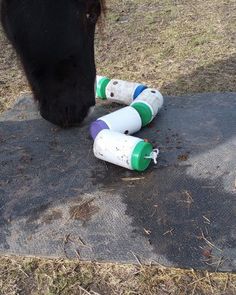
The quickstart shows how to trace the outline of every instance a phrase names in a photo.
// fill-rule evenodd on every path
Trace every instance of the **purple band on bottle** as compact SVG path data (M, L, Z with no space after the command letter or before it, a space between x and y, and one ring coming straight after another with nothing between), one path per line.
M105 129L109 129L108 125L103 121L101 120L95 120L97 121L92 122L90 126L90 133L93 139L95 139L98 133L101 131Z

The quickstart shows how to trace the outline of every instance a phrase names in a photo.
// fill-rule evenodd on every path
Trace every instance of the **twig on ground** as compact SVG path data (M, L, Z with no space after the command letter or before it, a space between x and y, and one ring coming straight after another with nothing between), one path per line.
M152 234L151 233L151 230L150 230L143 228L145 233L148 235Z
M208 225L209 224L211 223L209 219L205 216L203 214L203 219L207 221Z
M193 198L191 194L191 193L186 190L183 192L187 197L187 199L188 200L184 201L190 205L194 202Z
M21 267L20 265L19 269L25 276L29 278L29 276Z
M175 228L172 228L169 230L164 233L163 232L163 236L168 235L166 234L170 234L172 237L174 229Z
M122 181L136 181L146 179L143 177L127 177L125 178L121 178Z
M192 282L188 284L189 286L197 283L205 279L205 277L203 277L199 279Z
M201 229L201 234L200 238L204 240L208 245L216 249L221 252L223 251L223 250L219 248L209 241L205 236L202 230Z
M217 272L219 268L220 265L222 264L224 256L223 258L223 256L221 257L220 258L217 264L215 271Z
M155 204L153 207L155 208L152 214L151 213L151 217L153 217L157 211L158 205L159 204Z
M143 267L141 262L139 258L138 259L137 255L134 254L132 250L131 252L132 254L135 258L141 268Z
M80 253L78 249L74 249L74 253L75 252L78 259L80 260L81 256L80 257Z
M225 283L223 292L225 293L226 289L228 285L229 278L229 274L227 274L227 278Z
M78 239L81 244L81 246L88 248L91 250L93 248L91 246L86 244L83 239L79 236L78 235Z
M70 233L66 235L63 240L63 251L64 253L66 258L68 258L68 256L66 250L66 245L67 245L70 240L71 242L70 237L71 233Z
M214 294L214 291L212 285L212 281L211 283L210 277L208 271L206 271L208 281L209 281L210 286L212 294Z
M79 282L77 282L71 286L70 285L70 289L72 289L76 286L78 286L79 290L82 291L88 295L92 295L92 293L88 291L81 286L80 287ZM99 295L101 294L96 293Z
M80 289L84 292L89 295L93 295L92 294L81 286L79 284L79 289Z
M196 294L195 293L196 287L197 287L197 283L195 283L191 294L192 295Z

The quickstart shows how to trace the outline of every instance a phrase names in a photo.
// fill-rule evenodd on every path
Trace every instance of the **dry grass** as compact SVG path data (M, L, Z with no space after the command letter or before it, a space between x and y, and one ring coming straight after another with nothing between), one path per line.
M0 113L11 106L14 102L16 97L20 95L22 92L29 91L29 88L26 80L18 62L15 54L11 46L7 41L3 34L0 25Z
M104 38L97 36L97 64L99 73L112 77L119 77L124 79L143 82L161 89L164 94L176 95L188 93L222 91L236 91L236 36L235 32L236 22L236 2L232 0L199 0L195 1L147 0L119 1L108 1L108 18Z
M105 28L103 33L98 33L96 39L96 54L98 73L117 78L143 82L154 87L159 87L164 94L174 95L197 92L224 91L236 91L236 4L235 0L184 0L180 1L162 0L109 0L108 5L108 10ZM1 257L0 262L0 294L8 295L15 294L113 294L193 294L223 294L227 295L236 294L236 275L228 274L187 271L176 269L167 269L160 267L150 267L127 265L84 263L64 261L55 261L43 259ZM0 112L10 107L16 98L22 91L30 91L27 83L16 60L16 57L0 30Z
M1 259L0 272L0 294L9 295L18 294L31 295L42 294L103 294L114 295L121 294L128 295L135 294L139 295L160 294L190 294L194 295L199 294L231 295L236 294L236 275L228 274L201 272L195 272L191 270L167 269L162 267L109 264L87 263L72 262L59 260L58 261L30 258L10 258L6 257Z

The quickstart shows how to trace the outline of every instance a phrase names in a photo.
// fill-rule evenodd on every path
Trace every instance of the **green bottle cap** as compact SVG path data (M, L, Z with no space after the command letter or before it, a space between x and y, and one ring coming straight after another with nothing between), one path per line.
M101 99L103 100L107 99L106 96L106 88L108 84L110 81L110 79L106 77L104 77L97 83L96 88L96 97Z
M137 101L132 103L131 106L137 110L141 118L142 122L142 127L143 127L149 124L152 120L153 116L151 107L146 103L141 101Z
M145 157L149 157L153 150L153 148L151 144L147 142L143 141L140 141L135 147L132 153L131 160L131 165L133 170L139 171L143 171L147 169L151 161L151 158L147 158Z

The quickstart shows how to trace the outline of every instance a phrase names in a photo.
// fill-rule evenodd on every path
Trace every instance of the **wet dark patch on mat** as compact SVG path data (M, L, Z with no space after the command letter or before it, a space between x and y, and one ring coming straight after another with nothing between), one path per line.
M232 222L235 218L236 208L235 196L226 192L223 187L221 179L217 179L213 181L202 180L202 181L190 177L186 177L185 169L171 167L161 170L149 173L143 181L148 189L140 195L136 193L144 187L144 183L136 183L135 188L129 188L123 201L127 204L127 214L133 217L133 224L137 234L142 234L149 242L158 254L164 255L176 265L181 265L186 268L191 264L193 268L203 268L206 263L209 269L214 270L225 264L231 267L228 257L224 257L224 250L228 248L236 248L236 240L232 233ZM214 189L208 188L209 184L213 187L217 187L217 195ZM172 175L174 171L175 177L166 179L167 175ZM210 253L206 254L206 248Z

